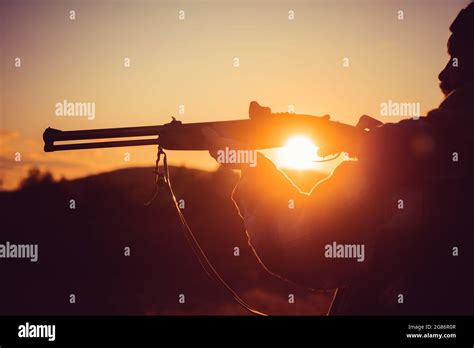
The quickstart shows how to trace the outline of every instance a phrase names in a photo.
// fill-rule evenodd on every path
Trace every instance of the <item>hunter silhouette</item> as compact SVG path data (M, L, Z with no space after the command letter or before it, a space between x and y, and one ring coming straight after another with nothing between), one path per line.
M241 167L241 179L234 190L233 198L245 223L250 245L268 270L294 282L316 289L342 289L332 309L331 314L474 314L474 222L474 178L473 174L474 106L474 3L465 8L450 26L451 34L448 43L449 62L439 75L440 87L446 96L440 106L419 119L404 120L395 124L382 124L362 118L359 126L370 129L362 139L351 139L345 144L333 144L323 149L325 154L346 151L356 154L358 161L342 161L329 178L317 184L308 195L303 193L268 159L259 153L256 168ZM239 148L239 144L208 129L204 133L215 149L230 147ZM259 112L258 103L251 106L253 114ZM294 200L294 209L289 209L288 200Z

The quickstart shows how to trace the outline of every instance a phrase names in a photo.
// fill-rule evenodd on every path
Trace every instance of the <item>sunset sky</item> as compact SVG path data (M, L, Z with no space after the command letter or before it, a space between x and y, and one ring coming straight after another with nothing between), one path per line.
M122 148L51 153L43 153L42 133L47 126L65 130L150 125L169 122L172 114L185 123L247 118L249 101L256 100L278 112L287 111L289 105L294 105L295 112L318 115L329 114L337 121L355 124L361 114L369 114L385 122L397 122L400 118L380 115L380 104L389 100L420 103L423 115L442 101L437 76L448 60L446 48L450 24L460 10L468 4L468 0L438 0L384 1L380 0L246 1L37 1L0 1L1 80L0 91L0 174L3 189L14 189L31 166L51 171L55 176L71 178L123 167L154 165L155 147ZM205 152L169 152L170 164L209 169L217 167L215 161ZM93 102L96 106L95 120L84 117L59 117L55 115L55 104L64 100L75 102ZM131 152L131 161L124 162L124 152ZM343 67L343 58L349 58L349 67ZM124 60L128 56L131 67L124 67ZM70 10L75 11L76 19L70 20ZM21 58L21 66L15 66L15 58ZM21 161L15 161L16 152L21 153ZM289 20L289 11L294 11L294 20ZM184 105L184 114L179 114L179 105ZM403 11L403 20L398 20L399 10ZM180 11L184 11L184 20L180 20ZM236 57L241 65L234 67Z

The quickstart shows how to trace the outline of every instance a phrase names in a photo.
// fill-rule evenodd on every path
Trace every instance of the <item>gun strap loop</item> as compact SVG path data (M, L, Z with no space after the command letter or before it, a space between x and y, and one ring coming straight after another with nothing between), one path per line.
M165 187L169 184L169 174L167 160L167 156L160 144L158 147L158 156L156 165L155 172L157 176L156 178L158 186ZM163 170L161 173L159 170L159 165L161 154L163 157Z
M145 204L145 206L149 206L153 202L157 196L159 192L160 188L166 187L169 181L169 175L166 154L161 146L162 145L158 145L157 157L154 170L155 175L154 184L154 190L152 196ZM164 170L162 173L160 170L160 164L162 155L163 156Z
M180 221L180 225L190 246L202 267L209 277L215 280L219 283L231 294L235 301L252 314L263 316L268 316L264 313L252 308L246 301L242 299L232 287L225 281L214 267L190 228L183 214L182 213L175 195L172 189L169 177L169 171L166 154L160 144L158 150L156 163L154 171L155 175L155 191L151 200L145 205L150 205L151 203L156 197L160 188L164 188L167 192ZM163 155L163 170L162 173L159 169L160 160Z

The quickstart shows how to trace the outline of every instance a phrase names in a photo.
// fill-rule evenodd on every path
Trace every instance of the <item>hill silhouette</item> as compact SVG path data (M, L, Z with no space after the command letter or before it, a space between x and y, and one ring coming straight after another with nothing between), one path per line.
M38 262L34 263L24 259L2 259L0 265L3 285L0 289L0 315L102 314L107 315L129 314L162 315L244 315L248 313L239 306L222 287L204 273L181 230L176 215L165 196L160 196L149 206L143 206L153 192L153 168L129 168L73 180L31 182L15 192L0 192L0 208L3 213L0 243L37 243L39 250ZM248 246L244 226L230 197L233 188L238 180L238 174L224 168L209 172L181 167L170 167L171 183L179 201L183 198L185 206L182 210L190 226L215 267L229 284L247 301L258 310L273 314L326 314L332 292L310 291L287 283L266 273L260 265ZM302 189L307 191L323 177L318 172L288 172ZM186 302L182 304L178 302L178 294L184 294ZM294 304L288 303L288 294L295 294ZM74 294L76 303L70 304L70 294ZM240 255L234 256L234 247L239 247ZM75 200L75 209L70 209L70 200ZM125 255L125 247L130 247L130 256Z

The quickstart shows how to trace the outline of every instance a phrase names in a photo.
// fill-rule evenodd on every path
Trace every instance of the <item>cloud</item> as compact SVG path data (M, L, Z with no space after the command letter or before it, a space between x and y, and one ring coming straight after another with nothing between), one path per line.
M22 136L20 133L7 129L0 129L1 146L0 147L0 178L3 186L0 188L8 190L17 188L19 183L27 175L29 168L36 167L43 171L49 171L57 178L64 176L79 176L91 171L91 163L86 161L80 156L72 156L67 153L60 153L53 155L49 155L43 152L43 146L42 141L35 139Z
M0 139L1 137L2 141L6 141L14 139L18 137L19 137L19 133L11 130L5 129L0 128Z

